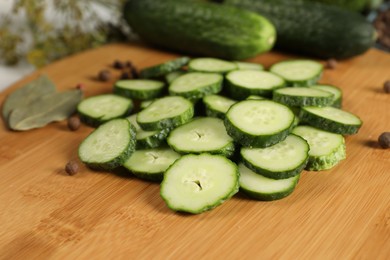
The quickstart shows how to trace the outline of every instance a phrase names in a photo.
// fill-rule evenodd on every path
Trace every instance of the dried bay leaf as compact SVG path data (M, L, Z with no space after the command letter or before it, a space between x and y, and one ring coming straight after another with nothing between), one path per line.
M3 118L7 121L11 111L19 107L23 106L27 106L31 104L36 100L42 97L42 96L56 92L55 84L45 75L43 75L38 78L11 93L6 99L3 104L2 111Z
M82 91L78 90L72 90L64 92L48 94L36 100L32 103L12 110L9 116L9 125L11 129L22 131L42 127L51 122L60 121L68 117L75 112L78 104L82 98Z

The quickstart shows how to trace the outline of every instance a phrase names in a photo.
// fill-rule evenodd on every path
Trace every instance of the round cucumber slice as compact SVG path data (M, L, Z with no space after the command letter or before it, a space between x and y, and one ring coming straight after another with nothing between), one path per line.
M346 158L346 153L345 142L343 136L339 134L336 134L325 131L309 126L298 126L293 129L293 133L305 139L308 143L310 147L309 154L309 160L307 164L305 169L317 171L330 169L336 165L341 161Z
M251 95L270 96L271 98L273 90L285 86L285 81L279 76L269 72L264 71L246 70L237 70L228 73L226 77L228 90L231 97L240 100L244 99Z
M320 78L322 74L323 70L323 66L321 63L311 60L288 60L286 61L282 61L275 64L271 66L270 71L284 78L289 86L307 86L314 85Z
M255 172L268 178L277 179L283 179L292 177L301 173L307 163L309 156L309 144L302 138L291 133L286 139L272 146L265 148L242 148L241 151L243 162L246 166Z
M104 94L87 98L80 102L77 108L81 121L91 126L95 127L115 118L125 117L125 116L129 115L133 108L133 104L132 100L127 98L116 95L110 94Z
M190 57L181 57L176 59L168 61L164 63L156 65L151 67L145 68L140 71L140 77L143 78L154 78L163 76L171 72L178 70L184 66L190 61Z
M165 84L161 81L141 79L130 79L128 80L120 80L115 83L113 91L116 94L130 98L134 99L145 100L153 99L161 95Z
M140 178L153 181L162 181L164 173L170 165L172 165L179 157L180 159L180 154L177 153L170 148L165 147L163 148L159 148L140 150L136 150L132 155L123 165L127 169L135 175Z
M188 67L190 71L206 72L221 73L226 73L230 71L238 69L238 66L233 62L231 62L215 58L197 58L193 59L189 62Z
M312 88L319 89L325 91L327 91L333 94L333 101L331 105L332 106L337 108L341 108L342 104L342 93L341 89L335 86L331 85L325 85L320 84L311 86Z
M205 117L201 118L197 118L190 122L176 128L170 133L167 139L168 144L177 152L184 154L188 153L192 153L196 154L203 153L220 154L229 157L233 155L234 151L234 145L233 140L227 133L223 120L216 118Z
M249 169L243 164L239 164L240 179L239 177L240 188L244 193L253 198L258 200L269 201L281 199L288 196L294 191L300 177L300 175L293 176L287 179L281 179L277 180L265 177L256 173Z
M298 107L303 106L327 106L332 105L334 100L334 96L332 93L318 89L306 87L296 87L292 88L288 87L286 88L282 88L278 89L273 92L273 100L287 105L288 106Z
M164 178L161 184L161 196L167 204L169 208L175 211L180 211L198 214L216 207L237 193L239 188L239 178L238 169L236 165L228 159L222 156L206 154L194 155L189 154L181 157L172 164L164 174Z
M290 132L295 117L292 111L286 106L276 102L267 100L244 100L233 105L227 112L225 120L225 124L228 134L233 137L234 140L244 146L255 147L267 147L275 144L285 139Z
M188 100L182 97L178 96L168 96L156 100L147 107L138 113L137 118L137 122L143 130L149 131L163 129L172 129L189 121L193 117L194 113L194 108L192 103Z
M302 122L321 129L331 132L344 135L349 135L356 134L359 130L362 124L360 118L353 114L343 110L333 107L315 107L309 106L307 107L303 107L300 112L300 118Z
M135 129L127 119L114 119L100 126L91 133L79 146L78 152L80 160L92 169L103 170L110 170L122 165L132 154L135 149L136 136Z
M207 95L214 94L220 92L222 88L223 76L219 74L213 73L209 73L192 72L183 75L174 80L169 87L169 94L174 95L182 96L188 99L192 100L196 100L202 98Z

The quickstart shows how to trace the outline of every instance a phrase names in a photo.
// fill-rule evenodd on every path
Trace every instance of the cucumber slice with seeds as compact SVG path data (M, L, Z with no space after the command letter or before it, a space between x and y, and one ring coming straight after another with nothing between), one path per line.
M271 66L270 71L284 78L287 83L287 85L292 86L307 86L314 85L321 77L323 70L323 66L321 63L311 60L289 60L285 61L281 61Z
M227 74L226 78L227 82L227 87L230 97L240 100L244 99L251 95L267 96L271 97L274 89L280 88L285 86L285 81L279 76L269 72L264 71L246 70L236 70L238 71L233 71Z
M156 100L147 107L138 113L137 118L137 122L143 130L150 131L162 129L172 129L189 121L193 117L194 113L194 108L192 103L188 100L182 97L178 96L168 96Z
M80 117L81 121L91 126L95 127L104 123L110 120L117 118L124 117L130 114L133 108L133 104L132 100L127 98L116 95L110 94L104 94L87 98L80 102L77 108L78 113Z
M332 93L318 89L306 87L296 87L292 88L288 87L286 88L282 88L278 89L273 92L273 100L290 106L294 106L298 107L303 106L325 106L332 105L334 100L334 96Z
M191 72L193 73L188 73L175 79L169 87L169 94L174 95L182 96L188 99L192 100L196 100L202 98L207 95L219 93L222 88L223 76L219 74L213 73L209 73Z
M127 80L120 80L115 83L113 91L116 94L130 98L134 99L145 100L153 99L160 96L162 94L163 90L165 84L163 82L154 80L136 79L131 79Z
M136 137L135 129L127 119L114 119L100 126L91 133L79 146L78 152L80 160L92 169L103 170L110 170L122 165L132 154L135 149Z
M239 175L237 166L228 159L222 156L206 154L194 155L189 154L183 156L174 162L164 174L164 178L161 184L161 188L160 193L163 199L171 210L187 212L194 214L198 214L214 208L218 206L238 192L239 186Z
M259 200L265 201L269 201L281 199L288 196L294 191L297 184L299 180L300 176L299 174L293 177L285 179L281 179L277 180L265 177L256 173L249 169L243 164L239 164L239 168L240 176L239 180L240 186L240 190L242 191L250 197Z
M287 106L273 101L265 100L246 100L234 104L227 112L225 120L225 124L228 134L232 136L234 140L244 146L257 147L267 147L275 144L285 139L290 132L294 121L294 114Z
M346 154L345 143L343 136L341 135L328 132L309 126L298 126L293 129L293 133L300 136L305 139L308 143L310 147L309 156L309 160L306 169L309 170L317 171L330 169L336 165L341 161L346 158Z
M277 179L286 179L300 174L305 167L308 160L309 146L307 142L302 138L291 133L286 139L272 146L265 148L242 148L241 151L243 162L249 169L268 178Z
M143 78L154 78L163 76L171 72L178 70L184 66L190 61L190 57L181 57L176 59L168 61L164 63L150 67L142 69L140 72L140 77Z
M201 153L220 154L229 157L233 155L234 151L234 145L233 140L227 133L222 119L217 118L205 117L200 118L197 118L190 122L176 128L170 133L167 139L168 144L177 152L184 154L189 153L197 154Z
M330 132L346 135L356 134L360 128L362 124L360 118L353 114L343 110L337 108L331 107L302 107L300 114L300 118L302 122L310 125Z
M169 133L169 129L158 130L152 131L146 131L141 128L138 124L136 120L137 114L134 114L126 118L132 123L136 130L136 148L138 149L142 149L155 148L160 146L166 139Z
M220 73L226 73L230 71L238 69L238 66L233 62L231 62L219 59L213 58L196 58L194 59L193 59L189 62L188 67L189 71L205 72Z
M162 181L164 174L168 167L174 163L181 156L169 147L165 147L163 148L159 148L140 150L136 150L132 155L123 165L127 169L133 173L136 176L142 179L153 181Z
M218 95L208 95L203 98L203 102L205 105L206 111L206 115L210 117L215 117L219 118L224 119L226 113L231 106L237 102L237 101Z
M246 62L235 61L235 63L237 66L239 70L256 70L260 71L264 70L264 66L262 64Z
M179 70L178 71L174 71L169 73L165 75L165 79L168 84L170 84L177 78L185 74L187 72Z
M327 91L333 94L333 101L331 105L332 106L337 108L341 108L342 104L342 93L341 89L335 86L331 85L324 85L320 84L311 86L310 87L317 89L324 90L322 91Z

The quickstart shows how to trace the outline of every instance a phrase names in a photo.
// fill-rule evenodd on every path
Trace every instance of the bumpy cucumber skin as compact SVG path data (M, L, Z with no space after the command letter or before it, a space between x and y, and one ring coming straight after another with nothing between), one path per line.
M261 193L252 191L241 186L240 189L241 191L251 198L262 201L270 201L279 200L284 198L292 194L295 189L295 188L299 181L300 175L299 173L297 176L296 174L296 180L292 186L287 190L275 193L270 194L268 193Z
M135 150L136 144L136 130L134 126L127 120L126 121L128 122L129 126L129 130L130 140L128 145L124 151L118 156L109 161L105 162L89 162L83 161L79 154L79 156L80 160L88 167L93 170L102 171L109 171L114 169L122 165L127 160L128 160ZM89 135L89 136L93 134L93 132ZM120 119L116 119L114 120L118 120Z
M155 0L130 0L125 4L124 11L124 17L132 29L136 32L146 41L162 47L193 54L237 60L245 59L270 50L273 46L276 36L276 32L274 27L268 20L257 14L233 7L206 2L198 1L181 1L167 0L163 1Z
M182 207L176 207L170 203L169 199L166 199L163 195L160 191L160 195L171 210L181 212L187 212L193 214L199 214L210 210L220 205L224 202L232 197L238 192L240 187L239 184L239 176L240 176L238 168L236 164L225 157L220 156L227 160L235 167L236 171L236 184L231 191L231 192L219 200L217 204L207 205L204 207L198 210L193 210L188 208ZM200 154L196 155L192 154L185 155L178 159L176 162L181 159L187 156L203 156L208 154L206 153L202 153L204 154ZM174 163L166 170L166 174L172 166L173 168L175 163ZM219 156L221 155L212 155L215 156ZM161 184L164 185L164 183Z
M300 174L306 166L309 160L309 154L308 156L309 149L309 145L307 144L307 156L305 160L299 165L296 168L284 171L274 172L276 171L270 171L264 168L255 165L245 158L241 152L242 163L248 168L252 170L252 171L256 173L272 179L284 179L292 177ZM304 139L302 138L306 143L307 143Z
M307 97L300 96L286 95L275 90L273 93L273 100L277 102L282 103L288 106L298 107L303 106L329 106L333 104L334 103L333 99L333 95L317 97L305 96Z
M339 134L346 135L351 135L356 134L359 130L362 124L362 123L358 125L350 125L337 122L330 119L324 118L314 114L308 111L303 107L300 112L300 113L299 117L301 122L323 130L326 131Z
M82 122L90 126L95 128L111 120L118 118L123 118L130 115L134 107L134 103L132 102L131 102L128 107L124 112L124 113L118 116L113 118L103 119L101 117L99 118L95 118L88 115L78 110L78 114L81 122Z
M315 56L321 58L331 58L342 59L352 57L363 53L369 49L375 43L375 29L362 15L328 5L297 0L293 1L289 0L224 0L225 4L247 9L265 16L275 25L278 33L278 37L276 45L280 49L302 54Z
M192 104L185 112L180 115L171 118L167 118L156 122L137 122L140 126L143 129L147 131L161 130L168 129L168 131L172 130L178 126L188 122L193 118L194 114L194 107ZM139 115L142 111L137 115L137 119Z
M140 72L140 77L143 78L154 78L163 76L171 72L178 70L184 66L190 61L190 57L181 57L174 60L169 61L155 66L143 69Z
M115 94L126 97L132 99L143 100L147 100L154 99L161 96L163 92L163 88L158 89L142 90L133 90L122 88L116 85L114 85L113 92Z
M145 149L156 148L162 145L165 141L170 131L170 129L163 129L155 134L142 139L136 139L136 146L137 150L141 149Z
M309 156L309 160L305 168L306 170L317 171L327 170L332 168L342 161L342 160L346 159L346 148L344 140L343 139L343 144L338 147L331 153L327 155L321 156Z

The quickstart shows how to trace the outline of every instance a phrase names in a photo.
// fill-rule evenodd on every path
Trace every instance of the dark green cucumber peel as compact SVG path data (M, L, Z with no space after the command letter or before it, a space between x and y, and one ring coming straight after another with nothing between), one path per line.
M162 64L159 64L151 67L145 68L140 71L140 77L143 78L155 78L163 76L169 73L180 69L184 66L190 61L190 57L181 57L174 60L171 60Z
M343 144L336 148L330 155L318 156L309 156L309 159L305 168L306 170L317 171L327 170L332 168L338 164L343 160L346 159L346 148L345 144Z
M331 58L342 59L352 57L363 53L369 49L374 43L376 39L376 33L374 28L362 15L335 7L319 3L315 3L298 0L224 0L225 4L238 7L255 12L266 17L275 25L278 35L276 47L280 49L313 56L321 58Z
M333 97L333 93L332 95L324 96L301 96L285 95L284 93L280 93L277 89L273 93L273 100L277 102L282 103L286 105L291 107L312 106L329 106L333 104L334 102Z
M103 115L102 117L94 118L80 111L78 111L78 116L79 114L80 121L90 126L95 128L113 119L119 118L123 118L131 114L131 113L133 109L133 103L131 103L131 104L126 111L122 114L117 116L118 117L106 119L102 119Z
M194 54L238 60L245 59L270 50L273 46L276 36L276 32L274 26L265 18L257 14L237 8L213 3L198 1L164 0L166 1L152 0L128 0L124 7L124 17L134 31L139 34L141 38L150 43L173 50Z
M139 149L144 149L155 148L160 146L165 143L165 141L170 131L170 129L164 129L160 131L158 131L154 134L145 138L139 139L137 137L136 144L136 148Z

